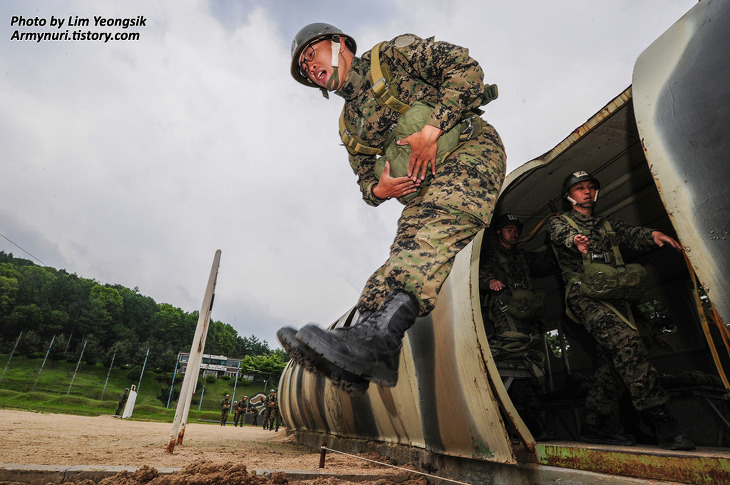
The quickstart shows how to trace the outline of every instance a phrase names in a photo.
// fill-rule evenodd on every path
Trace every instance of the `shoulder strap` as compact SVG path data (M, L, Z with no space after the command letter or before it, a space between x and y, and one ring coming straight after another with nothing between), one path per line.
M390 84L391 78L387 66L383 66L380 61L380 51L387 42L382 42L371 48L371 67L370 72L372 88L376 100L381 106L385 106L395 110L402 114L411 107L397 98L397 94L394 87Z
M618 236L613 230L608 220L604 218L603 221L603 227L606 232L608 237L611 244L616 263L619 266L624 266L624 262L619 248L619 241Z
M351 133L351 130L345 118L345 109L344 105L339 120L339 133L342 142L349 152L354 154L371 155L381 155L384 153L382 148L367 146L361 138Z

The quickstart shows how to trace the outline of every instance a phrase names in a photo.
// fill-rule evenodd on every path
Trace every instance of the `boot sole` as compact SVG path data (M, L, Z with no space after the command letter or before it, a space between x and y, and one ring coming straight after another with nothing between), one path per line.
M377 359L373 358L370 362L364 362L352 359L347 355L338 352L334 352L326 343L320 339L316 332L321 331L326 331L315 327L308 328L304 326L296 335L296 339L302 346L307 348L321 359L347 372L386 387L393 387L397 384L398 376L397 371L393 371L382 365L377 365Z
M325 359L320 355L307 347L295 338L296 333L295 329L283 328L277 331L277 337L287 353L295 362L311 372L316 374L323 375L331 380L333 387L340 389L355 397L359 397L365 394L369 386L369 381L358 375L350 372Z

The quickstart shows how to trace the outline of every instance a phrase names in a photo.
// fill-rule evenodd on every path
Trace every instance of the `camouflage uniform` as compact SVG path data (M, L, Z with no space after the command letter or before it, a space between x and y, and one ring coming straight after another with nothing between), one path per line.
M127 401L129 393L129 389L126 389L120 397L118 404L118 408L114 414L117 415L121 415L122 412Z
M225 426L225 425L227 421L230 409L230 402L228 398L224 398L220 405L221 411L220 422L221 426Z
M239 405L237 401L234 401L233 406L234 415L233 417L234 427L238 426L239 420L241 416Z
M522 318L508 317L513 321L515 328L511 326L507 316L503 310L508 302L513 290L517 288L531 289L530 278L535 277L547 276L555 273L558 269L553 258L547 251L537 252L528 252L517 248L507 249L497 241L492 244L486 245L480 258L479 283L482 300L482 306L488 310L489 319L494 325L496 334L512 331L520 332L528 335L541 333L541 321L537 318ZM506 287L497 293L489 289L489 281L494 278L502 282Z
M257 408L252 403L248 403L248 412L251 413L252 419L252 424L253 426L257 426L258 418L259 413Z
M579 284L574 284L567 288L566 305L598 344L595 366L593 386L586 399L586 409L604 416L612 414L618 409L618 401L624 390L628 388L634 408L640 411L664 404L670 399L660 383L658 372L648 361L648 352L638 332L630 327L611 310L599 300L581 296ZM573 244L573 239L579 233L561 216L555 216L548 223L548 232L564 272L563 278L567 286L571 276L568 272L583 273L582 255ZM612 246L604 230L601 216L586 216L574 210L566 214L577 224L581 233L589 238L591 244L590 249L592 253L612 253ZM619 220L606 217L622 245L638 251L644 251L657 247L652 238L652 229L631 226ZM611 304L618 309L625 308L627 303L621 300L611 300Z
M238 405L239 419L239 424L241 427L244 426L248 409L248 400L249 399L245 398L243 400L239 401Z
M479 231L490 223L495 202L505 175L505 153L499 136L492 126L486 123L483 131L462 145L436 167L437 172L425 190L407 204L399 220L396 237L391 247L389 259L370 277L358 302L360 312L376 310L391 289L404 289L418 298L421 316L433 309L439 291L451 268L454 256L469 243ZM419 100L436 106L428 124L446 131L459 123L467 112L478 110L483 94L483 72L477 62L469 57L468 50L459 46L407 34L397 37L382 47L381 62L387 66L399 100L410 105ZM347 127L368 146L381 146L389 130L401 114L397 110L379 105L370 88L370 50L359 57L354 57L348 75L337 93L346 100L344 111ZM366 203L375 207L383 202L371 192L378 180L374 173L375 156L349 152L349 160Z
M271 393L268 398L266 403L266 407L264 413L264 429L275 429L277 432L281 421L281 416L279 412L279 408L277 398L275 393Z

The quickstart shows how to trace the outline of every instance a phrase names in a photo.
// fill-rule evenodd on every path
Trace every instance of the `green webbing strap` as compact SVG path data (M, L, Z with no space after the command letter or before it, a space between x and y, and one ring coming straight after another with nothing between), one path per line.
M341 140L344 145L350 153L354 153L366 155L381 155L385 152L380 148L367 146L362 139L352 134L345 119L345 107L343 106L339 121L339 129Z
M621 254L619 248L619 239L617 234L613 230L609 222L605 219L603 219L603 226L612 245L612 250L618 266L623 266L625 265Z
M370 74L373 93L378 104L392 109L402 114L411 106L399 100L394 86L390 84L391 78L387 66L381 64L380 59L381 47L388 43L384 41L371 48L371 59ZM385 152L382 148L369 146L359 137L353 134L345 118L345 108L343 107L339 121L339 130L341 141L350 153L366 155L381 155ZM471 115L466 115L464 119L458 126L462 126L460 141L465 142L480 134L484 127L484 121L475 113ZM498 93L496 84L485 85L482 101L482 106L497 98ZM448 158L450 153L443 158Z
M402 114L411 107L397 98L397 94L394 87L390 83L391 78L388 71L387 66L382 66L380 60L380 50L388 42L382 42L371 49L371 68L370 72L372 88L375 95L376 100L381 106L385 106L395 110Z

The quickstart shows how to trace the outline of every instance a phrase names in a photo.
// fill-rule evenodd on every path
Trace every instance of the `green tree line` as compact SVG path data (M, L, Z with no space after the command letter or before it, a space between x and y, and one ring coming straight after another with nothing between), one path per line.
M138 288L130 289L120 285L102 284L53 267L35 265L32 261L14 257L11 253L0 252L0 353L8 354L17 343L16 352L22 355L44 355L55 335L49 356L53 360L77 360L84 344L83 361L89 364L101 363L110 365L114 355L114 367L141 365L149 348L148 368L172 372L179 351L189 351L200 312L186 312L167 303L157 303L150 297L140 294ZM211 319L206 342L205 353L246 359L246 371L254 375L271 377L281 372L287 359L283 351L270 349L268 343L253 336L240 336L231 325ZM17 340L22 330L22 339Z

